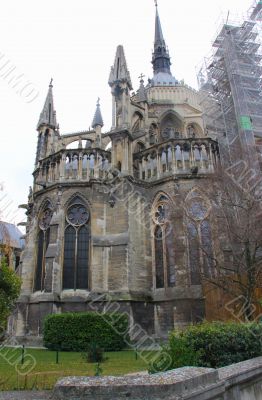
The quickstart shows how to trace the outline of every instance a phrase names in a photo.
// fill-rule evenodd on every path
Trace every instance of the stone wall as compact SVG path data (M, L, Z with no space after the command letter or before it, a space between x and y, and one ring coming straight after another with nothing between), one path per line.
M181 400L185 399L190 400L262 400L262 357L257 358L215 370L206 368L186 367L154 375L142 375L118 377L104 377L100 378L92 377L70 377L59 380L54 389L52 399L55 400L71 400L75 399L96 400L122 400L126 399L135 400L142 400L146 399L155 400Z

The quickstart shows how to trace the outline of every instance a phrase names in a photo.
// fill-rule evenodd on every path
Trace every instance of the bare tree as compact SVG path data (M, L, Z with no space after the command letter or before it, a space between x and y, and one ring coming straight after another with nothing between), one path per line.
M199 269L202 280L218 288L235 300L235 306L241 307L244 318L250 320L254 318L254 305L260 304L255 291L262 281L262 225L261 216L262 210L261 203L262 183L260 179L260 173L248 168L247 164L241 162L225 170L221 170L215 174L212 180L212 184L202 190L205 198L209 199L212 211L212 220L217 226L218 237L216 241L219 245L210 252L210 247L206 246L198 234L198 245L201 253L202 265ZM208 264L208 268L203 267Z

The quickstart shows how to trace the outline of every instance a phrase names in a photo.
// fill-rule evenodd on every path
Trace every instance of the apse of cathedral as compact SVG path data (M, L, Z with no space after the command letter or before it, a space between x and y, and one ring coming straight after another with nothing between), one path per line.
M32 187L26 207L28 217L25 249L22 256L22 289L12 327L14 336L36 340L41 337L45 316L52 313L92 311L95 303L96 309L102 312L107 309L108 303L114 301L119 307L119 312L127 312L134 323L138 324L150 335L164 338L171 329L202 320L205 316L205 307L200 270L212 275L211 257L205 257L199 253L197 234L208 255L212 255L216 238L216 224L212 219L210 202L201 192L201 185L206 187L212 185L212 177L219 162L218 143L209 136L204 124L199 92L178 81L171 72L171 61L162 30L158 10L156 6L154 48L152 58L153 74L147 82L141 74L139 89L134 92L123 47L118 45L108 81L112 96L112 129L108 132L103 132L103 120L99 99L97 103L91 130L69 134L60 134L54 107L52 80L37 126L38 140Z

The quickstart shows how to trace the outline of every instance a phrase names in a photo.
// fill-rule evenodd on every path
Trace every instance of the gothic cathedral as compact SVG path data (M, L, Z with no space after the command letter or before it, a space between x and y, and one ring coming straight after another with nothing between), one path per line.
M99 310L103 311L112 300L117 303L120 312L125 312L151 336L165 337L171 329L202 320L205 316L205 302L202 289L201 272L212 274L211 256L218 238L208 198L202 197L200 185L212 185L212 177L219 163L219 149L215 137L210 137L205 127L199 92L180 82L172 75L170 57L163 35L158 10L156 6L154 50L152 59L153 75L145 84L142 74L139 89L134 93L123 47L118 45L108 81L112 95L112 129L108 132L102 132L103 122L100 104L98 100L91 130L69 134L60 134L53 103L53 86L51 81L43 109L37 126L38 136L33 188L30 192L26 208L28 217L25 249L23 253L21 267L23 284L17 312L12 324L12 330L15 336L32 342L41 336L44 317L50 313L91 311L95 302ZM201 242L206 251L204 256L199 250L196 234L200 236Z

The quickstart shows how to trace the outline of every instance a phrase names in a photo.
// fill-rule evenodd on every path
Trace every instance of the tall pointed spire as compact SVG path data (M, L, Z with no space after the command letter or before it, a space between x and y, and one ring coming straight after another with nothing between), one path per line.
M128 69L123 46L119 45L117 48L114 65L111 68L109 79L109 85L112 87L114 83L121 82L126 82L128 86L129 90L132 90L132 84L130 74Z
M96 110L94 116L92 124L92 128L97 128L95 127L99 126L103 127L103 120L100 108L100 98L98 98L96 106Z
M156 9L155 26L155 46L157 42L158 43L161 45L163 43L165 44L164 38L163 36L161 24L159 15L158 10L158 5L156 1L155 0Z
M43 125L47 125L55 129L57 128L56 113L54 109L53 93L52 88L53 90L53 79L51 79L49 86L49 88L45 102L42 112L41 112L39 120L37 125L37 129L38 129Z
M173 85L176 83L176 79L172 75L170 68L171 64L169 53L165 42L162 30L161 23L158 11L158 5L156 0L155 1L156 8L155 21L155 29L154 50L152 60L154 76L151 84L160 84Z

